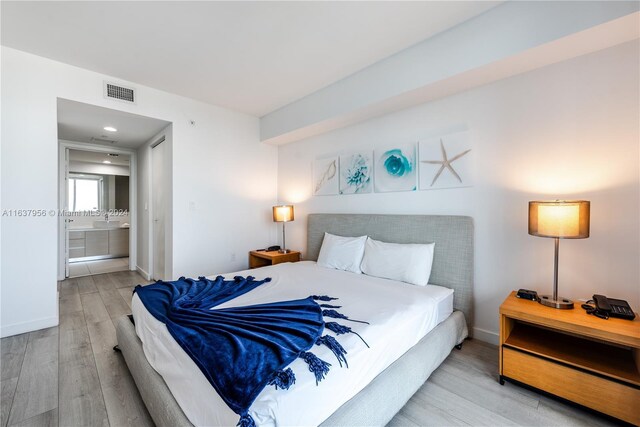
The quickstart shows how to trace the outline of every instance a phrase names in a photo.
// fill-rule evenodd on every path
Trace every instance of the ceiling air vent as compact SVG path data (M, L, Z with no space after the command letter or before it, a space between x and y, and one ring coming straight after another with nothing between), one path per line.
M91 137L90 142L106 144L114 144L118 141L114 140L104 139L95 137Z
M110 99L114 99L130 103L136 103L135 94L135 89L104 81L104 97Z

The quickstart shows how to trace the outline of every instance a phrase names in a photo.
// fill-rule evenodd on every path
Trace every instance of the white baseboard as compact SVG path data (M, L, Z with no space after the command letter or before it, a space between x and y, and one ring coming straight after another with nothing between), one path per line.
M475 327L473 329L473 338L482 341L495 345L499 345L499 334L495 332Z
M151 278L150 274L143 269L139 266L136 266L136 270L147 280L151 280Z
M0 329L0 335L2 338L47 328L59 325L59 321L58 317L48 317L24 322L16 323L8 325L3 325Z

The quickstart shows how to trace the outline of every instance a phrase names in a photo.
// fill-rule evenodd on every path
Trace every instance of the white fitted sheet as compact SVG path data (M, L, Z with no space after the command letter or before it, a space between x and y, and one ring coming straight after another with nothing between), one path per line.
M331 319L350 326L364 338L372 348L368 348L353 334L342 335L337 338L347 351L348 368L340 367L333 353L324 346L315 346L311 351L322 359L332 364L331 370L317 387L314 377L304 362L298 359L290 365L296 376L296 383L288 390L277 390L273 387L266 387L255 400L249 412L258 426L290 426L317 425L321 423L429 332L452 313L453 290L433 285L421 287L395 281L318 267L314 261L282 264L259 269L226 274L228 278L238 275L252 275L259 279L271 277L272 281L217 307L221 308L304 298L310 295L328 295L341 298L330 303L343 306L338 311L354 319L370 321L370 326L341 319ZM196 426L210 426L235 425L240 417L229 409L195 364L170 335L166 327L148 312L135 293L132 303L136 332L143 344L144 353L152 367L161 375L188 419Z

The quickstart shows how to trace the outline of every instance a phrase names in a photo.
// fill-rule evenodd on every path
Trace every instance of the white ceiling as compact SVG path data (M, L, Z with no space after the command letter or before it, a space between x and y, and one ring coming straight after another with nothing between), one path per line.
M105 160L111 162L112 165L129 166L129 160L130 160L128 155L120 154L119 153L117 157L111 156L107 153L77 150L71 149L69 152L69 160L72 161L87 163L96 163L103 164Z
M149 140L167 126L170 122L129 113L63 99L58 99L58 138L64 140L90 143L121 148L136 148ZM102 139L115 140L115 143L104 143L92 141L92 137ZM109 132L102 129L108 126L115 127L118 132Z
M4 45L123 79L247 113L260 117L448 28L452 27L497 5L498 1L336 2L170 2L157 1L123 2L95 1L61 2L1 1L1 41Z

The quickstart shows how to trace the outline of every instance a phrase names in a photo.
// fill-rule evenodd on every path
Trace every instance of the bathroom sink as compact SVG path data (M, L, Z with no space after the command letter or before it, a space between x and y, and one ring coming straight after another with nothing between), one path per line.
M119 221L111 221L99 220L93 222L93 226L94 228L107 229L113 229L120 228L121 222Z

